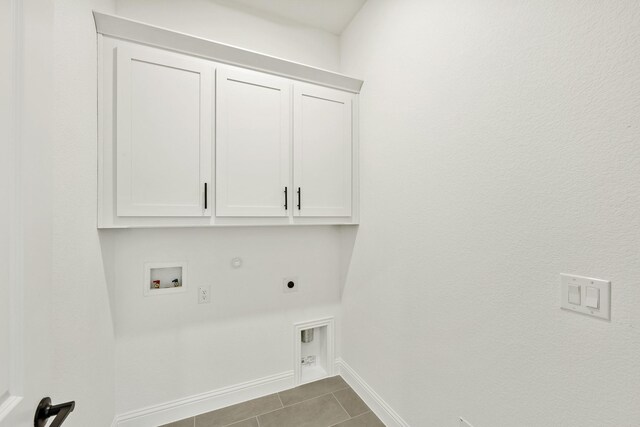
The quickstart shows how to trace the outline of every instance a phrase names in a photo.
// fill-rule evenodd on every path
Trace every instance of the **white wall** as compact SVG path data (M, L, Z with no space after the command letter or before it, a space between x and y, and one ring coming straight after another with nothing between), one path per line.
M161 26L244 48L302 63L331 70L337 70L339 66L339 41L337 36L328 32L301 25L284 19L276 21L265 17L249 14L240 9L227 7L210 0L117 0L117 13L122 16Z
M293 323L339 314L340 287L339 274L339 230L335 227L237 227L217 229L111 230L117 233L115 251L115 295L117 346L117 413L123 412L293 370ZM144 262L188 261L187 289L185 293L143 297ZM282 278L297 275L300 288L297 293L283 293ZM198 305L197 300L197 286L211 286L211 303ZM238 256L243 259L243 267L232 269L231 260Z
M341 288L341 236L337 226L317 227L233 227L221 229L190 229L104 230L101 237L113 238L113 255L105 254L108 273L114 283L113 307L116 330L116 410L118 414L267 376L293 370L293 323L335 315L338 325ZM275 22L202 0L168 1L119 0L117 10L120 15L328 69L337 69L339 61L338 38L332 34L283 22ZM170 296L143 297L143 263L157 261L185 261L189 262L187 292ZM289 276L299 276L301 288L298 293L282 294L282 279ZM198 285L211 285L212 303L197 305L197 289ZM237 270L231 268L231 259L237 255L244 260L244 266Z
M369 0L342 37L342 72L365 78L361 100L362 218L343 299L343 357L412 426L458 426L456 416L463 416L476 426L632 426L640 421L640 215L640 7L636 1L596 2L520 2L493 0L477 2ZM607 322L559 310L559 275L562 271L612 280L612 321Z
M96 9L108 12L115 10L115 2L108 0L81 1L57 0L55 4L53 42L53 83L54 97L52 131L53 173L52 192L53 196L52 323L52 332L55 336L53 354L54 403L76 399L76 408L64 426L110 426L115 411L114 396L115 389L114 368L115 343L108 288L103 263L103 246L108 250L109 244L101 241L96 226L97 90L96 82L97 68L96 33L91 10Z

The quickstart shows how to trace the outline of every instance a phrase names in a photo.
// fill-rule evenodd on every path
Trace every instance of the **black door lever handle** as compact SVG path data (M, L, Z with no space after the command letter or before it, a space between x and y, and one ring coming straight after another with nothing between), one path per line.
M75 405L75 401L73 401L57 405L51 405L51 401L50 397L45 397L40 402L37 408L34 419L34 427L45 427L49 418L55 415L55 418L49 427L60 427L69 414L74 410Z

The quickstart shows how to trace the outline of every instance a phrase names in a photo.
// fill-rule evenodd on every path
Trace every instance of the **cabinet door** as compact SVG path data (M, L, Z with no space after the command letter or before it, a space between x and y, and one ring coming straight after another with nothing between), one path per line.
M295 215L305 217L338 217L351 216L352 208L352 107L353 95L332 89L302 84L296 84L294 88L294 185L296 193Z
M150 48L118 46L117 51L117 216L210 216L207 193L211 182L211 136L212 80L213 68L203 61Z
M217 76L216 111L217 128L216 147L216 216L254 217L283 217L288 215L287 208L291 206L284 198L290 195L290 124L290 81L246 70L230 69L220 69Z

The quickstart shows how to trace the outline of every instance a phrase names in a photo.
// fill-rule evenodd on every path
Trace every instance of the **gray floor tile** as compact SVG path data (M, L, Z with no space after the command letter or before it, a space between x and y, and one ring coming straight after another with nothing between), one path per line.
M340 423L333 426L334 427L386 427L377 417L373 412L368 412L366 413L346 421Z
M342 406L347 412L351 417L355 417L364 413L370 411L370 409L362 400L351 388L347 388L333 393L336 398Z
M249 418L275 410L283 407L277 394L273 394L245 402L196 416L195 427L223 427L236 422L245 420Z
M335 376L310 383L288 390L279 393L282 403L286 406L294 404L309 399L349 387L347 383L339 376Z
M194 418L192 417L190 418L189 418L178 421L168 424L159 427L194 427Z
M258 422L256 417L253 418L229 425L228 427L259 427L259 426Z
M262 415L258 417L260 427L327 427L348 419L348 415L331 393L321 396Z

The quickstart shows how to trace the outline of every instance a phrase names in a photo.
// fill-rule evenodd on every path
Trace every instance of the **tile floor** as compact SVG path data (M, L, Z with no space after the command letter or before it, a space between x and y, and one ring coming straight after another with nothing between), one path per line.
M373 414L368 407L340 376L334 376L281 392L248 401L169 424L161 427L334 427L384 427L383 423Z

